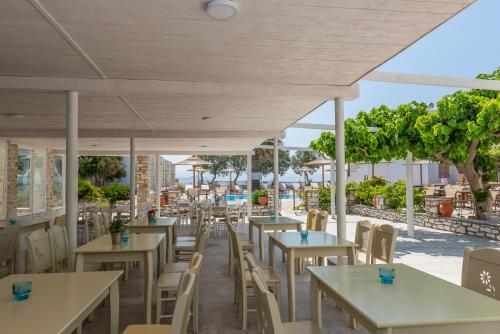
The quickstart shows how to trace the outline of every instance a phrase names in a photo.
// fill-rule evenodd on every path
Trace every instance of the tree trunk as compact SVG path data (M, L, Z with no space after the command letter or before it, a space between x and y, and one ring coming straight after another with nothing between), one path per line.
M481 219L485 219L484 213L489 211L489 199L490 195L487 188L487 182L483 182L482 178L476 170L475 170L473 162L469 162L462 164L456 165L457 169L460 173L464 174L468 182L472 192L474 201L475 213L476 218ZM477 195L478 192L486 192L486 196Z
M237 180L239 177L241 172L239 170L238 172L237 170L236 175L233 181L234 183L235 185L237 181Z

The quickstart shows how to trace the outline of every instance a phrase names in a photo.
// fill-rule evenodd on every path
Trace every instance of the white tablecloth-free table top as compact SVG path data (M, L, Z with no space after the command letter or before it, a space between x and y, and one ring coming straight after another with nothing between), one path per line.
M177 221L177 217L160 217L156 224L150 224L147 220L137 220L133 223L129 223L127 226L128 230L132 233L162 233L166 235L167 241L168 253L167 262L173 262L173 240L174 228Z
M110 297L109 305L111 313L110 322L110 333L118 334L118 279L123 271L108 271L106 272L66 273L32 274L14 275L8 276L0 280L0 332L16 334L47 334L70 333L77 328L80 323L108 296ZM22 301L13 301L11 293L11 287L13 282L32 280L32 292L29 299Z
M500 302L403 264L382 265L395 267L395 282L391 285L384 285L379 282L378 269L381 265L369 265L317 267L308 267L311 274L311 313L313 320L321 324L321 307L318 286L335 300L337 304L351 314L366 328L372 333L438 333L442 334L449 333L500 333Z

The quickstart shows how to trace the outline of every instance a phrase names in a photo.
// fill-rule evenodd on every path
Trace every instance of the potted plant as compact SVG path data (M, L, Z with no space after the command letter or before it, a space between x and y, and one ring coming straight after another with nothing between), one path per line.
M109 230L111 235L113 245L119 245L121 240L122 235L126 228L126 221L125 221L118 219L119 220L112 221L109 226Z
M268 201L268 195L267 190L263 189L258 189L254 191L252 195L252 202L254 205L258 205L256 204L263 206L267 205Z

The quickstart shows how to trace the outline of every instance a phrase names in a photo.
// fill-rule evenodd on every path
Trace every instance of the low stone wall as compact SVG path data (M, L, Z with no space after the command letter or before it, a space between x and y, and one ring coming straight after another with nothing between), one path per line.
M273 206L267 206L253 205L252 208L252 216L268 216L274 214Z
M307 210L312 209L320 209L319 202L319 190L307 190L306 192L305 190L306 200L306 208Z
M448 231L461 234L480 237L489 239L500 240L500 225L487 221L461 218L457 217L453 217L447 218L440 216L427 213L414 213L415 225L441 230ZM377 209L372 207L361 205L353 205L349 206L349 213L369 217L402 223L406 223L406 217L404 212L400 213L391 209Z

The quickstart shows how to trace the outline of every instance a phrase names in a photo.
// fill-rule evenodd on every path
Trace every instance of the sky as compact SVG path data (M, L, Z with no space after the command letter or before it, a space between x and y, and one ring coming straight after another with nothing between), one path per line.
M478 1L377 69L381 71L473 78L479 73L490 73L500 66L500 25L498 17L500 10L500 0L478 0ZM345 117L354 117L360 110L368 110L382 104L392 107L415 100L428 103L437 101L444 95L454 92L456 88L437 87L360 81L360 97L353 101L346 101L345 106ZM286 146L308 146L311 140L316 139L322 131L316 130L288 129L284 141ZM328 124L334 124L333 102L326 102L303 118L300 122ZM190 177L191 173L186 171L190 167L178 166L176 170L178 178ZM301 180L300 176L290 171L282 178L286 181ZM165 156L165 158L175 163L187 157L185 156ZM321 176L317 172L312 179L319 180Z

